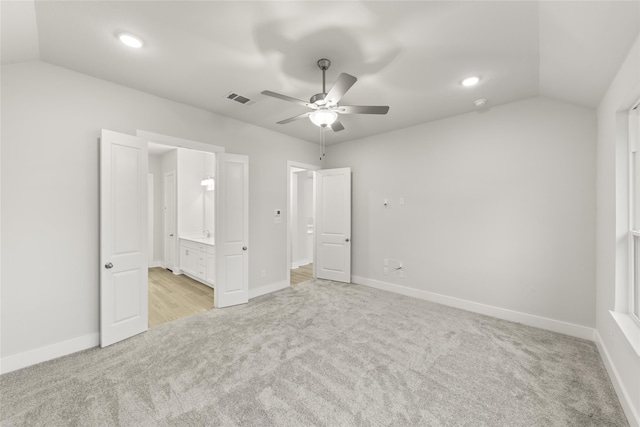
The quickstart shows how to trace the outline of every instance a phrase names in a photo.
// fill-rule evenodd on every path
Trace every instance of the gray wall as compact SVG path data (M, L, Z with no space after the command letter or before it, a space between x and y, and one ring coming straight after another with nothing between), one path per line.
M616 385L624 409L632 424L640 425L640 329L629 317L623 318L628 309L629 273L628 232L628 153L628 111L640 97L640 37L632 47L626 60L621 66L616 77L613 81L598 108L597 205L597 333L596 338L610 374ZM625 329L613 318L610 311L616 311L621 315L620 320L627 320ZM630 338L638 347L635 351L629 343Z
M98 137L102 128L133 135L139 129L227 147L227 152L249 155L250 232L249 275L249 290L286 281L287 268L286 217L280 225L273 222L273 209L286 207L286 160L318 165L318 151L315 145L201 110L40 62L30 62L3 66L1 83L2 145L2 249L1 354L3 358L8 356L41 358L43 354L59 354L95 345L98 337L99 299Z
M595 167L596 120L594 111L546 98L537 97L475 113L458 116L330 147L327 157L327 167L350 166L353 172L352 275L360 277L587 327L595 326ZM384 258L390 259L390 275L383 275ZM392 270L403 261L404 279ZM383 207L384 198L389 199L389 207Z
M162 159L161 155L149 155L149 173L153 174L154 189L153 202L153 248L151 248L153 255L152 259L156 264L164 260L163 222L163 182Z

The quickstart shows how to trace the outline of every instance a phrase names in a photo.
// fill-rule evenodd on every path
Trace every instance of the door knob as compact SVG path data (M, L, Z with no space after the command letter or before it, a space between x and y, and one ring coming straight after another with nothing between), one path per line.
M105 268L108 269L109 269L113 268L113 264L110 262L109 262L105 264Z
M347 238L346 237L345 242L349 242L350 240L351 239Z
M175 234L170 234L169 237L173 237L174 235Z
M247 247L245 246L241 249L244 251L248 250L247 249Z

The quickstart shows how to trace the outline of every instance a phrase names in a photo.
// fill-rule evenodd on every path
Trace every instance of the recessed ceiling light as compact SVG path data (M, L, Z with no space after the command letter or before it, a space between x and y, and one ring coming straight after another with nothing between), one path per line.
M476 85L479 81L480 80L479 77L475 76L474 76L466 78L462 81L462 85L466 87L468 87Z
M119 33L118 36L119 40L124 44L130 47L135 48L140 48L144 45L141 39L131 34L125 33Z

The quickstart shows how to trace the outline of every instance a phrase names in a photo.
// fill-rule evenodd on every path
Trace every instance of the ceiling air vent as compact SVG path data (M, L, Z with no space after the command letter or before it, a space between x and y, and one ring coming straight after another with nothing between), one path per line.
M234 92L231 92L224 96L230 100L237 102L246 106L250 106L256 103L257 102L246 97Z

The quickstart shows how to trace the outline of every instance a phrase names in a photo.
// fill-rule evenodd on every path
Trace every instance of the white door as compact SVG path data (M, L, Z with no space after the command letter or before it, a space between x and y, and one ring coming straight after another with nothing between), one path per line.
M102 129L101 141L100 174L100 320L100 343L103 347L148 330L148 319L147 210L147 174L148 168L147 141L136 137Z
M248 157L243 155L217 153L215 204L216 208L215 223L216 269L216 277L214 289L214 306L219 308L241 304L248 302L248 251L249 247L248 234Z
M164 258L165 268L173 271L175 267L176 237L176 187L175 170L164 174L164 213L164 251L165 255Z
M350 167L334 169L320 170L316 172L316 261L314 266L316 278L350 283L351 277L351 174Z

